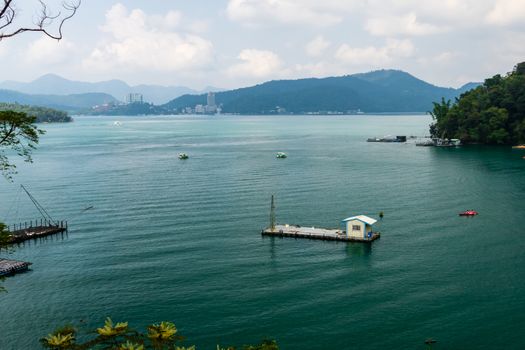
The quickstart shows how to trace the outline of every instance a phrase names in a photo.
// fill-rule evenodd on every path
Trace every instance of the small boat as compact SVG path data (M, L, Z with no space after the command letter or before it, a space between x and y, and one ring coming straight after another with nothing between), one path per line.
M473 210L469 210L459 213L459 216L474 216L478 215L478 212Z
M115 126L121 126L122 124L120 121L116 121L112 124Z
M511 147L514 149L525 149L525 145L518 145L516 146Z
M436 138L433 140L436 147L456 147L461 145L461 141L458 139L450 139Z
M184 160L189 158L189 156L185 153L179 153L178 157L180 160Z
M367 139L367 142L376 142L395 143L403 143L407 141L407 137L405 136L396 136L394 137L389 135L382 138L375 137Z
M282 152L277 152L276 157L277 158L282 158L280 159L284 158L288 158L287 157L286 153Z
M426 147L430 146L434 146L434 142L430 139L426 138L424 139L420 139L415 141L416 146L422 146Z

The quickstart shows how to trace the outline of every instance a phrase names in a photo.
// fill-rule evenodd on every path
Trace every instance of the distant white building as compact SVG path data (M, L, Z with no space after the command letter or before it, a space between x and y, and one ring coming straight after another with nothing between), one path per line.
M346 228L346 233L347 237L351 238L364 239L371 238L373 234L372 226L378 221L365 215L359 215L344 219L342 222Z
M200 104L199 104L197 105L196 105L194 110L196 114L204 114L206 111L206 109L204 105Z
M209 92L207 96L207 106L212 107L212 106L215 107L216 105L215 97L215 93L213 92Z
M207 104L205 107L205 109L206 113L211 114L215 114L217 111L217 107L215 99L215 93L213 92L209 92L207 96Z
M142 94L138 93L128 93L126 96L126 102L127 104L138 103L144 103L144 99Z

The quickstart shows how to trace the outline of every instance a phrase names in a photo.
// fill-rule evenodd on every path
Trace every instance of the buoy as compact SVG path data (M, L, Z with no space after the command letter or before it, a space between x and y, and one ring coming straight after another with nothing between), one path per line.
M381 219L385 216L384 215L383 211L380 211L379 216Z

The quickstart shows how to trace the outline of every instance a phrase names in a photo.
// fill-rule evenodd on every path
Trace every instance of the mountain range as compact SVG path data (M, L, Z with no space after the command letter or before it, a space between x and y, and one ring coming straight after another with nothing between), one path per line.
M464 92L476 87L481 83L469 83L457 89L439 87L426 82L400 70L379 70L370 72L336 77L299 79L295 80L276 80L249 87L225 91L218 91L215 96L216 104L220 106L223 113L245 114L304 113L348 113L363 111L367 113L412 112L425 112L432 109L432 102L440 101L442 97L453 100ZM77 113L120 114L159 114L184 113L187 107L193 108L197 105L207 105L207 93L199 93L186 87L167 87L152 85L131 86L121 80L110 80L96 83L73 81L49 74L28 83L6 81L0 84L0 102L26 104L60 109ZM152 105L137 106L131 109L119 104L130 91L142 93L146 102L156 102ZM92 110L91 106L109 104L114 107ZM209 88L205 92L219 89Z
M113 96L103 93L90 93L63 95L25 94L20 92L9 90L4 90L0 89L0 103L16 103L26 105L45 107L74 112L86 110L89 110L92 106L118 102Z
M86 82L69 80L54 74L47 74L33 81L29 82L5 81L0 83L0 89L14 91L26 94L37 95L65 95L93 93L102 93L111 95L117 100L124 101L127 94L132 93L142 93L145 101L155 104L163 104L179 96L186 94L196 94L211 91L221 91L221 89L211 87L207 87L201 91L194 90L186 87L180 86L143 85L131 86L122 80L111 80L99 82Z
M442 97L453 100L464 92L476 87L480 83L469 83L458 89L440 87L430 84L403 71L397 70L380 70L372 72L336 77L270 81L256 86L215 93L216 103L221 106L224 113L252 114L271 114L280 111L297 114L317 112L321 113L330 112L346 113L359 110L369 113L408 112L425 112L432 109L432 102L440 101ZM198 95L184 95L169 102L165 107L169 110L179 110L199 104L206 105L206 94Z

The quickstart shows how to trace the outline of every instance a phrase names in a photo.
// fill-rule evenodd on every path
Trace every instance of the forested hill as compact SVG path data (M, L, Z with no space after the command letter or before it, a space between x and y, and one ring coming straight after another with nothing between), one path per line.
M525 61L515 66L514 70L505 76L497 75L488 79L481 85L476 88L465 93L454 103L444 100L440 103L434 103L433 116L436 122L431 125L431 134L437 137L459 138L466 143L501 144L510 144L525 143Z
M26 105L14 104L0 103L0 110L11 110L25 113L28 115L36 117L36 123L47 122L71 122L72 118L68 114L67 112L57 110L49 108L33 106Z
M431 109L432 102L442 98L452 99L460 95L463 89L441 88L425 82L405 72L396 70L380 70L374 72L337 77L271 81L251 87L216 93L216 103L222 106L223 113L255 114L268 114L275 113L277 106L289 113L325 112L329 111L346 113L350 111L360 110L368 113L393 112L425 112ZM170 110L179 110L186 107L193 107L198 104L206 105L206 95L184 95L169 102L165 107Z
M65 95L31 95L9 90L4 90L0 89L0 102L7 103L15 103L52 108L69 111L77 111L87 110L96 105L119 102L112 96L104 93L89 93Z

